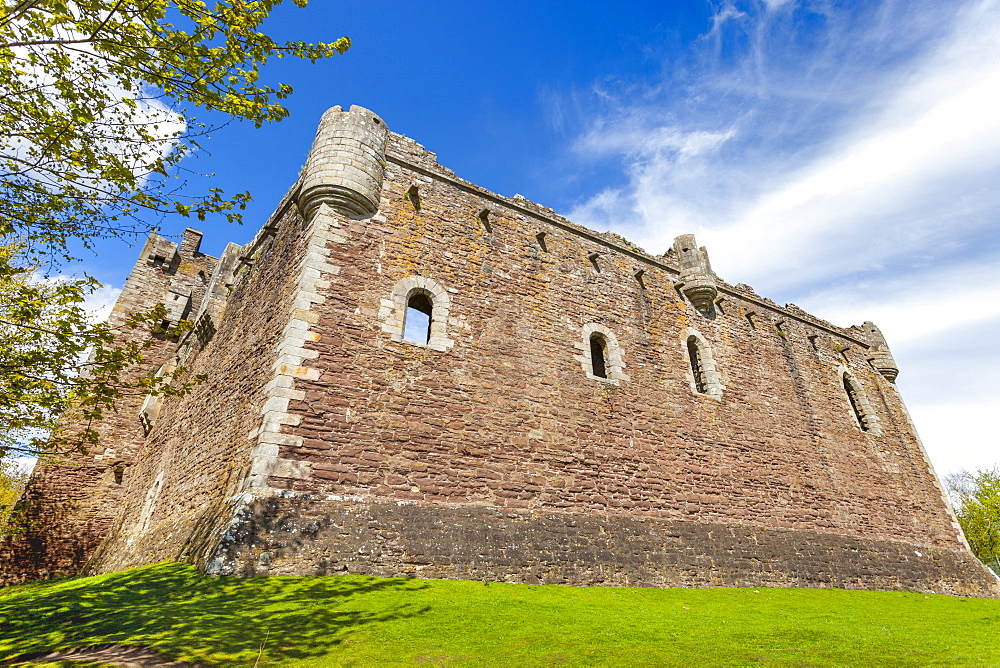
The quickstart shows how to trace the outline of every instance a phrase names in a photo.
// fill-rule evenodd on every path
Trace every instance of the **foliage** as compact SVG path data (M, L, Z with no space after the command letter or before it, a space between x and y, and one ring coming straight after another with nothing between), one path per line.
M92 426L124 396L132 394L183 394L199 378L176 382L185 371L182 367L156 378L136 377L127 370L143 361L144 352L163 338L180 336L189 322L167 331L160 328L165 311L162 305L147 312L131 314L120 327L107 322L93 324L84 297L98 284L92 279L43 280L19 262L18 245L0 246L0 456L12 452L35 453L83 449L97 440L98 435ZM77 419L75 429L67 430L57 421L70 408Z
M1000 556L1000 469L994 468L989 470L965 471L950 475L945 482L960 524L974 554L984 560Z
M97 284L89 278L49 282L32 277L40 270L51 272L97 238L140 235L155 230L166 215L200 218L217 213L237 222L250 194L189 193L180 177L179 162L198 148L198 139L211 130L192 115L191 109L209 110L225 122L242 118L259 126L288 116L281 103L292 91L288 85L260 83L261 68L272 58L290 56L313 61L347 51L347 37L329 43L277 42L262 31L262 25L281 0L16 0L0 5L0 177L0 343L0 455L9 450L51 448L67 443L68 434L46 441L44 433L72 405L87 426L71 436L75 446L83 446L97 438L90 426L126 392L143 390L142 383L121 381L126 369L142 360L143 346L108 325L91 325L82 300ZM124 327L128 330L158 322L156 312L135 315ZM159 383L160 391L169 391L167 379Z
M200 0L22 0L0 11L0 77L6 89L0 100L0 236L16 234L38 252L67 253L69 240L145 233L156 227L147 221L170 213L201 218L219 212L236 221L249 195L245 192L228 198L217 189L203 195L188 195L175 183L177 163L198 147L197 139L209 130L190 115L191 106L221 112L224 118L249 120L257 125L283 119L289 112L279 103L293 91L285 83L273 87L259 82L261 67L274 57L295 56L313 61L346 51L350 44L346 37L331 43L276 42L260 30L264 21L281 0L224 0L210 5Z
M25 463L14 460L0 458L0 536L4 535L5 524L21 494L24 488L28 475L29 469Z
M806 589L676 589L548 586L344 575L321 577L208 578L186 565L167 563L91 578L45 582L0 589L0 663L63 649L108 645L151 647L164 656L205 665L332 665L847 665L991 665L1000 663L1000 640L994 630L1000 614L1000 601L908 593Z

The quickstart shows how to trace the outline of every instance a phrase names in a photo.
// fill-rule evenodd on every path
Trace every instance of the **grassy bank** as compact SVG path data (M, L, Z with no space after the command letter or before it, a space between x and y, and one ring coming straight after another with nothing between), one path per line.
M311 578L206 578L183 564L161 564L116 574L27 585L0 590L0 663L30 653L107 644L150 647L168 657L213 665L251 665L260 657L260 665L388 665L435 664L507 665L789 664L1000 665L1000 601L890 592L788 589L642 589L515 585L443 580L383 579L349 575Z

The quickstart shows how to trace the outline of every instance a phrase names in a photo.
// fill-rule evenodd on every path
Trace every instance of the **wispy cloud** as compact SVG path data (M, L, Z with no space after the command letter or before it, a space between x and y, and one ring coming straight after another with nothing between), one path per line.
M106 321L110 316L113 308L122 290L120 288L109 285L100 285L102 286L86 296L85 303L88 310L92 313L92 317L95 322L99 322Z
M977 326L981 323L1000 319L1000 253L994 253L970 262L956 262L927 271L918 271L892 276L879 276L869 280L847 277L843 281L817 285L812 292L803 293L796 303L811 310L822 309L824 316L840 324L861 322L872 312L879 312L879 327L896 348L925 345L929 341L935 343L947 332Z
M747 283L779 301L793 301L840 325L875 319L898 350L904 384L909 365L927 383L953 388L951 369L961 367L970 348L976 348L981 364L1000 366L1000 358L986 341L965 341L945 363L933 349L971 329L1000 319L1000 187L1000 1L886 2L843 10L825 2L772 1L762 3L724 2L689 53L669 66L663 79L617 92L605 80L594 100L601 110L575 142L582 161L616 160L629 179L624 187L607 189L582 202L568 215L598 229L613 228L655 253L666 249L675 235L692 231L708 247L716 270L729 281ZM932 408L924 392L914 387L922 405L913 407L917 426L928 425L927 445L933 456L949 448L934 425L949 401L942 396ZM977 419L962 410L966 428L987 439L988 409ZM1000 386L979 394L975 402L1000 408Z

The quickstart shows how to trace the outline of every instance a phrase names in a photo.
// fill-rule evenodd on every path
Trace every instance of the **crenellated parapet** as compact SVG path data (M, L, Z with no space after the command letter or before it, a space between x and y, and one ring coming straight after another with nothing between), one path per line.
M680 289L683 293L698 310L705 311L711 309L718 292L714 275L708 257L706 247L698 247L694 235L686 234L675 238L673 247L676 255L680 270Z
M384 173L385 150L388 131L383 121L371 111L355 105L346 112L339 106L332 107L323 114L306 166L298 201L299 210L308 222L321 205L325 205L347 217L361 218L377 212Z

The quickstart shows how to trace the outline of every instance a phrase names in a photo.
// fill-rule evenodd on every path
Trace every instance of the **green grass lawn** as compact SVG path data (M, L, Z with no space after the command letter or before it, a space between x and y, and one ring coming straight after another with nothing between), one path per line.
M1000 665L1000 601L892 592L792 589L648 589L517 585L446 580L386 579L350 575L307 578L205 578L189 566L166 563L109 575L52 581L0 589L0 663L25 654L106 644L150 647L171 658L213 665L253 665L263 642L260 665L402 665L425 664L510 665L678 665L689 664L872 665Z

